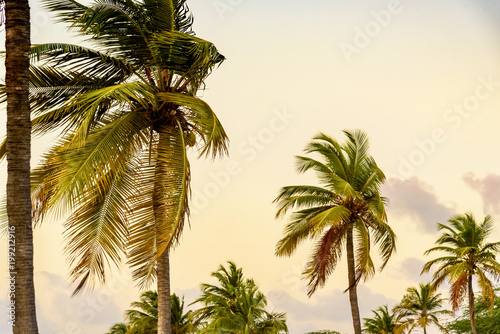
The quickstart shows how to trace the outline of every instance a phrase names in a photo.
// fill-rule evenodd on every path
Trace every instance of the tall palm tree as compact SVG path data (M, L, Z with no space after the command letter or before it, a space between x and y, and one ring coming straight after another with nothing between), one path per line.
M66 250L72 267L71 280L78 283L75 292L98 281L104 282L108 263L118 264L125 255L133 269L133 277L143 289L156 280L158 291L158 334L170 333L170 287L169 252L178 241L189 213L190 171L187 153L189 147L197 145L201 155L214 157L227 152L227 137L219 121L208 104L195 96L204 86L204 80L224 58L211 43L194 36L191 30L192 20L184 0L99 0L88 7L74 0L43 0L44 5L56 15L58 19L88 38L91 47L58 43L37 45L31 48L32 59L37 62L31 66L30 75L33 133L42 134L62 128L61 140L45 155L44 163L32 175L32 201L34 216L38 222L49 212L57 214L72 213L66 223Z
M441 298L441 294L435 292L431 287L430 283L424 284L420 282L419 288L411 287L407 289L407 294L405 294L400 303L394 307L393 311L399 316L403 329L409 331L406 333L410 333L417 328L422 328L424 333L425 334L427 333L427 328L433 324L439 328L441 332L447 333L446 328L440 324L440 317L446 315L451 315L450 311L442 309L442 306L446 299Z
M7 132L6 145L3 149L7 156L7 207L9 238L9 278L15 289L9 293L10 306L15 307L9 315L9 322L12 326L14 333L38 333L38 328L36 316L33 268L33 243L29 179L30 175L31 139L30 134L31 128L28 79L29 75L30 19L29 0L18 1L0 1L2 19L0 23L3 24L3 11L5 7L6 41L6 85L5 89L7 104Z
M342 144L327 135L320 133L306 146L305 152L309 154L317 154L319 158L297 156L297 170L300 174L313 169L317 174L321 186L299 185L283 187L276 199L279 208L275 216L280 217L290 211L295 210L284 230L284 236L276 245L276 256L291 256L300 242L308 238L317 241L303 274L308 280L308 295L312 295L318 287L322 287L339 262L345 247L347 257L348 275L348 288L355 334L361 334L361 325L357 296L357 286L361 279L367 279L374 275L375 270L370 253L372 240L377 244L382 260L381 271L395 250L395 235L388 224L385 209L386 199L380 195L379 189L385 178L372 156L368 154L369 144L367 135L359 130L344 132L348 140Z
M202 332L209 333L259 334L269 334L288 333L288 330L284 313L275 313L266 311L267 299L252 279L244 279L242 269L236 267L235 263L228 261L229 271L221 265L217 271L212 273L213 277L217 278L219 285L201 284L202 296L195 301L203 304L204 306L193 313L200 323L204 321L208 323L206 327Z
M364 325L363 332L371 334L391 334L402 333L399 329L398 318L397 314L389 312L387 304L372 311L374 315L372 318L364 318Z
M490 235L493 225L491 217L487 215L479 225L471 214L467 213L463 215L458 215L448 220L449 225L438 224L438 229L443 232L436 242L437 246L426 251L425 255L435 252L441 252L447 254L425 263L422 273L429 272L432 266L437 265L439 266L433 275L432 287L437 289L446 279L450 284L450 299L453 311L457 310L464 299L468 297L472 333L477 334L475 323L473 277L477 277L477 282L481 289L483 299L492 307L494 298L494 286L490 277L496 280L500 279L500 265L496 260L496 256L500 250L500 242L486 243L486 239Z

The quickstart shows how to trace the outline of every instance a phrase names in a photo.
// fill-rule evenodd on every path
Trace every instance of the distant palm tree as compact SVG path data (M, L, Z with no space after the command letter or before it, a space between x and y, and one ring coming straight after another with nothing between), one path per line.
M206 321L207 323L206 328L201 331L204 333L222 333L245 334L269 334L288 333L288 330L284 313L275 313L266 311L267 299L252 279L243 279L242 268L237 268L235 264L229 261L228 263L229 271L221 265L217 271L212 273L212 276L218 279L219 285L201 284L202 296L195 301L203 304L205 306L193 312L199 322Z
M450 225L438 224L438 230L444 231L436 242L439 246L434 247L426 251L426 255L436 251L445 253L446 255L430 261L425 264L422 273L429 272L433 265L439 265L433 276L432 289L439 287L446 279L451 284L450 291L450 299L453 311L457 310L464 299L468 297L472 333L477 334L475 323L473 277L477 277L477 281L482 291L482 296L492 308L494 297L494 286L488 275L497 281L500 277L500 265L495 259L500 250L500 242L486 243L486 238L490 235L493 224L491 217L487 215L481 224L477 224L472 214L456 215L448 221Z
M127 334L156 334L158 330L158 295L156 291L146 291L140 295L140 301L131 303L131 306L136 309L126 311L125 313L130 329Z
M62 22L87 37L92 47L61 43L50 43L33 46L31 50L32 61L29 79L33 134L44 134L53 130L62 130L61 138L52 150L45 155L43 165L34 171L31 184L35 221L39 221L46 213L71 214L65 225L66 249L72 267L71 280L77 283L75 294L86 286L105 281L108 263L119 264L126 255L133 270L133 277L143 289L156 280L159 295L158 308L159 334L170 333L170 283L169 252L178 242L189 214L190 168L187 152L190 147L198 145L200 155L214 157L227 153L228 138L216 115L207 103L197 97L198 91L204 88L204 80L224 59L213 44L195 36L191 29L193 21L185 0L97 0L87 6L75 0L43 0L43 4ZM0 150L0 158L5 151L5 144ZM26 154L20 154L22 159L30 159Z
M113 325L110 331L107 333L105 334L128 334L129 327L124 323L118 323L114 325Z
M6 1L0 0L0 24L5 24L5 54L6 84L5 89L7 105L7 123L6 144L2 149L1 159L7 154L7 209L9 232L13 239L9 237L9 272L14 273L11 282L15 287L15 297L9 301L15 308L13 317L8 319L14 333L38 333L38 328L36 314L35 295L33 271L33 242L30 193L31 123L30 118L29 87L30 13L29 0ZM6 20L4 22L4 8Z
M397 314L402 324L402 328L410 333L417 328L422 328L424 333L426 334L428 326L433 324L439 328L442 332L447 333L447 329L440 324L440 317L446 315L451 315L450 311L442 309L442 306L445 301L438 292L437 295L432 289L430 283L424 284L420 283L419 288L411 287L407 289L407 292L399 304L392 309Z
M120 323L114 324L108 334L137 334L157 334L158 314L158 295L156 291L146 291L140 295L140 301L131 303L131 305L134 309L126 311L126 323ZM184 298L180 299L176 294L172 294L170 299L171 301L171 321L173 334L184 334L196 332L196 326L191 311L184 312Z
M384 267L395 250L395 234L387 223L385 208L386 199L380 195L380 185L385 181L385 176L368 152L369 144L367 134L357 129L356 131L344 131L348 141L341 145L334 139L324 134L317 135L305 149L306 153L317 154L321 160L301 156L297 157L297 169L300 174L310 170L316 171L321 186L299 185L283 187L276 199L279 208L275 216L280 217L289 211L296 210L291 216L291 222L285 227L284 236L276 245L276 256L291 256L296 249L298 244L308 238L315 240L316 244L304 271L305 277L309 279L309 297L313 294L317 288L324 286L326 280L336 267L345 247L347 258L349 287L348 287L352 317L355 334L361 334L361 329L357 293L357 286L361 279L366 280L374 275L375 270L370 253L372 241L377 244L383 261L380 270Z
M371 318L364 318L364 324L363 333L372 334L393 334L402 333L399 330L398 318L396 314L389 312L387 304L371 312L375 315Z
M181 300L176 294L172 294L171 298L172 332L174 334L185 334L195 332L197 325L194 320L193 315L193 311L184 312L184 296Z

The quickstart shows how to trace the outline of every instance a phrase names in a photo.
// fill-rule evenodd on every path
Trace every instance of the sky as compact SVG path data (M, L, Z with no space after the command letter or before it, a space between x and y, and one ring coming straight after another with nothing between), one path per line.
M281 236L286 219L275 219L276 206L272 203L282 185L317 184L314 174L297 175L294 168L294 158L319 131L343 141L343 129L362 129L369 134L372 154L388 178L381 191L389 200L388 221L398 236L397 251L383 271L358 287L361 317L371 317L371 310L386 304L391 307L398 303L408 288L430 280L430 275L419 276L423 264L430 259L422 254L438 239L437 222L444 223L454 215L470 212L480 221L489 213L496 224L489 241L500 240L500 160L498 153L497 129L500 115L500 0L391 0L338 1L187 0L195 19L194 29L198 36L214 43L227 60L206 80L206 90L199 94L216 112L231 140L229 156L215 160L198 160L196 152L191 152L192 190L190 227L185 228L180 245L171 253L172 291L185 297L186 304L197 299L200 283L216 283L209 275L229 259L242 267L245 275L254 279L269 299L269 310L286 313L291 334L300 334L323 329L335 330L345 334L353 333L348 296L346 263L342 262L323 288L308 299L306 292L306 282L300 278L312 244L306 241L290 258L274 257L274 247ZM72 298L68 277L69 268L62 253L64 245L62 221L48 221L35 231L35 282L40 332L44 334L104 333L115 323L123 320L123 313L140 294L131 279L126 266L110 271L108 283L92 292ZM79 41L40 8L38 1L32 1L32 43ZM32 163L36 165L40 155L55 138L50 137L34 139ZM0 308L6 310L8 283L0 280ZM5 188L6 162L0 164L1 186ZM0 322L0 334L10 331L4 317ZM7 268L7 257L0 257L0 268ZM5 125L5 113L2 109L0 122ZM1 238L0 246L6 248L6 240Z

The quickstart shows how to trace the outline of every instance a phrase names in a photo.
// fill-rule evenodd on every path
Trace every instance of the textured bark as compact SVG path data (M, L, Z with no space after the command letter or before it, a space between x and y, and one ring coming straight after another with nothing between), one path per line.
M171 313L170 290L170 275L169 256L169 252L167 249L160 257L157 262L157 280L158 302L158 334L171 334Z
M158 334L171 334L171 314L170 291L170 276L169 253L168 248L159 258L157 261L157 282L158 304ZM160 217L165 214L161 207L159 206L158 199L161 195L162 189L162 177L155 177L154 186L153 203L157 232L157 236L156 245L160 244L158 238L161 227L159 225L162 220ZM163 159L158 159L155 167L157 175L164 169L166 163ZM160 142L163 142L164 132L160 132Z
M353 235L353 229L354 228L350 227L347 233L346 246L346 251L348 266L349 294L354 331L355 334L361 334L361 324L358 304L357 291L357 284L355 270L354 248Z
M28 84L30 35L30 14L28 0L7 0L6 5L6 82L7 104L7 207L9 226L9 256L9 267L11 287L9 293L10 303L14 308L15 320L12 324L14 334L38 333L36 316L33 269L33 242L31 216L30 187L30 136L31 130L29 100L28 101L29 88Z
M473 288L472 279L472 275L470 275L468 279L468 291L469 307L470 319L471 329L473 334L478 334L477 331L475 324L475 305Z

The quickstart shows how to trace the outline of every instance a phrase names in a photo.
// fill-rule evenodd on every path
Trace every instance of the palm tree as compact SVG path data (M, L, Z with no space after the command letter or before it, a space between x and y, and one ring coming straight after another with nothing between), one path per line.
M369 146L367 135L359 130L354 131L344 131L348 141L341 145L334 139L320 132L305 149L305 153L313 153L319 156L319 160L301 156L297 156L297 169L300 174L310 170L316 171L321 186L301 185L283 187L275 201L279 207L276 216L280 217L291 210L296 210L284 230L284 236L276 245L276 256L291 256L300 242L309 238L317 241L303 275L309 279L308 288L308 296L312 295L318 287L322 287L339 262L345 246L347 256L349 293L354 330L356 334L361 334L361 325L357 297L357 286L361 278L365 280L374 275L375 271L370 252L372 240L379 246L379 250L382 260L381 271L395 250L395 235L388 224L385 209L386 199L380 195L379 188L386 178L368 152Z
M32 201L34 216L38 222L49 212L57 214L72 213L66 223L66 249L72 268L72 281L77 282L76 293L86 286L105 281L108 263L118 264L125 255L133 269L133 277L143 289L156 279L158 290L158 334L170 333L170 289L169 252L178 241L189 213L188 205L190 174L187 149L197 144L201 155L214 157L227 152L227 137L219 121L208 104L195 96L204 86L204 80L224 58L211 43L194 36L191 30L192 20L184 0L99 0L89 7L74 0L44 0L45 6L56 14L57 18L88 38L93 47L56 43L38 45L31 48L31 57L39 62L31 66L30 75L33 133L40 134L62 129L61 139L45 156L44 164L32 174Z
M140 295L140 301L131 303L132 309L126 311L126 323L118 323L112 326L110 334L139 334L156 334L158 321L158 295L156 291L146 291ZM196 328L192 315L192 311L184 312L184 298L180 299L175 293L171 295L171 321L173 334L185 334L195 332Z
M127 332L129 329L129 327L124 323L116 323L118 324L114 324L108 333L105 334L127 334Z
M140 295L140 301L131 303L131 306L136 309L126 311L126 317L128 321L129 330L127 334L139 333L144 334L156 334L158 330L158 295L156 291L146 291Z
M7 136L2 155L7 155L7 206L9 237L9 278L16 289L9 294L10 303L14 308L10 314L8 322L12 327L14 333L38 333L38 328L36 316L33 270L33 243L29 179L30 175L31 140L30 133L31 129L28 80L29 72L30 24L30 9L28 0L11 1L1 1L0 3L2 23L5 8L6 40L6 85L5 89L7 104Z
M394 307L393 311L399 316L403 329L409 331L406 333L410 333L417 328L422 328L424 333L426 334L428 326L433 324L437 326L442 332L447 333L447 329L440 324L440 317L444 315L451 315L450 311L441 309L445 299L441 298L441 294L435 292L431 287L430 283L424 284L420 283L419 288L411 287L407 289L407 293L398 305Z
M371 312L375 315L371 318L363 318L364 324L363 332L371 334L390 334L401 333L400 329L399 331L398 319L397 315L388 311L388 307L389 306L385 305Z
M212 273L212 277L216 277L219 282L219 286L208 284L201 284L202 296L195 301L203 304L204 306L193 313L199 322L208 321L206 328L201 332L210 333L257 334L269 334L288 333L288 330L284 313L275 313L266 311L267 299L252 279L244 279L242 269L236 267L235 263L228 261L229 271L221 265L217 271Z
M194 320L193 311L184 312L184 296L182 300L175 294L171 294L171 310L172 334L185 334L195 332L197 324Z
M436 290L446 279L450 284L450 299L453 311L457 310L464 299L468 297L472 333L477 334L475 323L473 277L477 277L477 281L481 289L483 299L487 301L491 309L495 295L493 284L488 275L497 281L500 277L500 265L496 260L496 255L500 250L500 242L486 243L486 239L491 232L493 224L491 217L487 215L481 224L477 224L472 214L467 213L463 215L458 215L448 220L449 225L438 224L438 229L443 232L436 242L437 246L426 251L425 255L436 251L445 253L446 255L427 262L424 266L422 273L429 272L433 265L440 265L433 275L432 288Z

